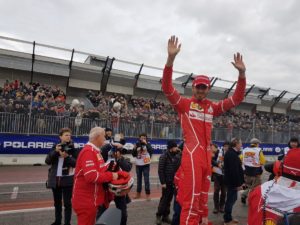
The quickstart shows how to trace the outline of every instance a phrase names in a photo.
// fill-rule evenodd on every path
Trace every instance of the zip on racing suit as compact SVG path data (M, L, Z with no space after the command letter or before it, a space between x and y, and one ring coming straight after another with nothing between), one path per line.
M233 107L241 103L244 97L246 82L246 78L239 78L235 92L232 96L216 103L213 102L207 99L198 100L193 97L191 98L182 98L172 84L172 67L166 66L163 73L162 84L162 90L170 102L178 113L183 131L185 141L184 150L182 156L181 171L183 174L183 179L179 180L178 198L182 207L180 219L180 224L193 225L198 225L202 218L208 216L208 210L207 205L208 197L208 193L210 185L211 165L211 154L210 149L212 122L213 117L221 114Z

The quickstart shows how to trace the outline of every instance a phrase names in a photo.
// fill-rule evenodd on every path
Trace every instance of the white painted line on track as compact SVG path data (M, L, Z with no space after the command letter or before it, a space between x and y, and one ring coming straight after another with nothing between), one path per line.
M11 196L11 199L17 199L19 188L18 186L15 186L13 189Z
M12 210L0 211L0 215L12 214L25 213L38 212L43 211L47 211L54 210L54 207L44 207L40 208L26 209ZM155 197L157 198L152 198L150 199L152 200L148 201L145 199L144 198L132 200L131 204L132 203L145 202L158 201L159 201L160 198ZM112 202L111 205L113 205L116 203Z

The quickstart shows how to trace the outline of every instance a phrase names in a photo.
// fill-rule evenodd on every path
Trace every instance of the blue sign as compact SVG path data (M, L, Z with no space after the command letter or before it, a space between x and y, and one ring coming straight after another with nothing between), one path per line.
M28 136L24 135L0 134L0 154L48 154L48 153L56 143L59 143L59 138L56 136L52 136L32 135ZM150 142L154 150L154 154L160 154L167 149L167 141L163 139L151 139ZM74 143L76 148L82 148L88 141L88 137L72 137ZM132 150L134 145L138 140L138 138L126 138L126 142L125 149Z
M11 134L0 134L0 154L47 154L52 148L54 144L59 143L59 139L57 136L53 136L31 135L31 136ZM277 155L283 152L287 148L288 148L286 144L262 144L260 145L265 155ZM150 142L154 150L154 154L160 154L167 149L167 140L163 139L151 139ZM81 148L88 142L88 137L72 137L74 143L76 148ZM125 149L132 150L134 145L138 140L138 138L126 138L126 142ZM220 147L222 146L223 142L214 142ZM243 147L249 146L249 144L244 144Z
M263 143L258 146L263 150L264 155L269 155L269 156L273 155L277 155L281 154L286 150L288 149L288 145L286 144L265 144ZM216 144L221 148L223 143L224 142L213 142ZM250 143L243 143L243 148L249 147L250 145Z

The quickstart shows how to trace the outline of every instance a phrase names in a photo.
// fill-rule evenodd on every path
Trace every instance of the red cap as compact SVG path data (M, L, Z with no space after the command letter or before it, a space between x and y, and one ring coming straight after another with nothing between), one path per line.
M300 165L299 161L300 157L300 148L296 148L289 150L289 151L285 157L283 163L284 161L283 167L283 171L284 173L299 177L300 177Z
M203 84L209 87L210 87L210 80L207 76L203 75L200 75L194 78L192 86L197 86L201 84Z

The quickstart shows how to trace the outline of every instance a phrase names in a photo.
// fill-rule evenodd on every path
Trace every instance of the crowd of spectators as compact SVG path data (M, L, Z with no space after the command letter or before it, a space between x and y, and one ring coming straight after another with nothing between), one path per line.
M235 128L246 130L252 129L254 127L258 130L265 132L278 132L292 130L290 131L295 131L300 130L300 117L296 116L272 113L262 112L257 112L250 114L239 112L230 111L214 119L214 128L226 128L231 129Z
M38 83L25 83L17 80L9 82L8 79L0 89L0 112L4 112L22 114L28 114L30 111L30 103L32 99L32 107L31 114L40 118L47 116L78 117L96 120L106 120L123 122L166 123L174 124L179 123L178 117L171 105L154 99L117 94L104 94L101 92L88 91L86 97L90 100L94 107L85 111L84 104L79 102L75 105L70 104L66 104L66 96L64 92L61 88ZM290 130L295 131L300 130L300 116L289 116L281 114L274 114L262 112L250 113L249 114L240 112L230 111L214 119L213 124L214 128L221 128L251 130L254 125L256 129L266 132L270 131L277 132ZM120 103L121 107L115 108L114 106L116 102Z
M107 118L110 116L111 118L118 117L120 118L120 121L128 122L141 121L147 122L168 123L177 123L178 121L177 115L172 108L170 104L167 104L162 102L156 101L153 99L148 99L140 97L138 98L117 94L104 95L100 92L95 92L89 91L87 95L88 99L92 102L94 106L100 114L100 118ZM119 111L116 111L113 106L117 102L121 103L121 107Z
M32 115L47 115L51 116L64 115L65 111L69 111L65 103L66 99L65 93L58 87L52 87L47 85L36 83L24 83L17 80L10 82L7 79L3 86L0 90L0 112L2 112L28 114L30 110L30 103L32 99Z

